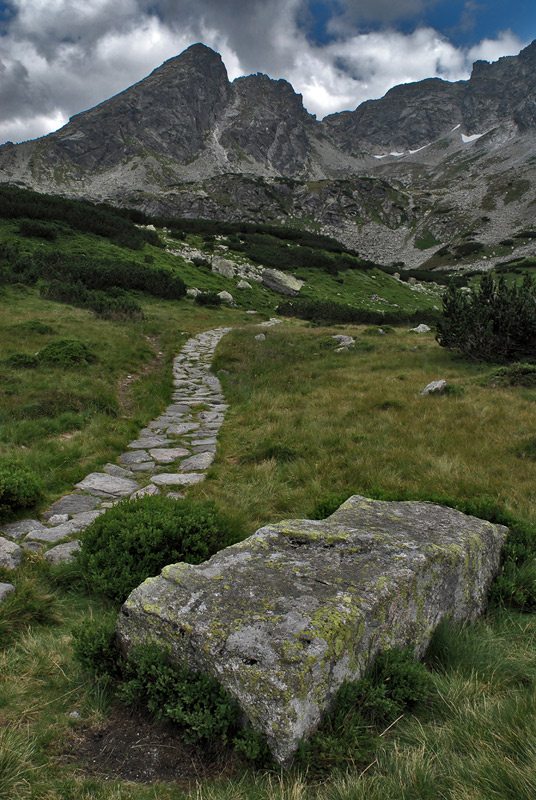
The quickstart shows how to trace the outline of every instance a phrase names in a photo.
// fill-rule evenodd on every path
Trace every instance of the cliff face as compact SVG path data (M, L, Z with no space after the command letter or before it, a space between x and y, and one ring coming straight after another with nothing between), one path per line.
M487 243L523 228L532 226L536 181L536 41L517 56L504 58L492 64L476 61L470 80L450 83L436 78L392 88L382 99L365 102L354 111L330 115L320 122L303 108L302 99L288 82L257 73L230 82L219 54L199 43L162 65L142 81L96 107L75 116L61 130L33 142L0 146L0 180L44 191L139 207L151 212L232 219L256 219L312 226L337 236L366 255L381 261L404 261L413 266L428 260L430 247L448 244L472 229Z

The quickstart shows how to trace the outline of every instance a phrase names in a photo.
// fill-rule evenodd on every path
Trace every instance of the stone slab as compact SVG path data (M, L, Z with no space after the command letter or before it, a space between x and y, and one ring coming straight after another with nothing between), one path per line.
M62 524L68 521L70 515L66 514L56 514L51 516L48 520L48 524L51 526Z
M205 479L205 475L196 473L162 473L151 476L151 482L158 486L183 486L192 485L200 482Z
M132 470L135 472L149 472L155 469L157 465L155 461L151 460L150 461L146 461L138 464L132 465Z
M80 543L78 539L74 541L60 544L50 549L44 554L44 558L50 563L54 565L62 563L69 563L73 561L76 553L80 550Z
M186 456L190 456L190 451L185 448L179 448L159 448L151 449L149 452L154 461L164 464L168 464Z
M124 605L116 627L124 650L141 641L152 641L169 648L174 662L213 675L238 701L249 723L265 736L275 758L283 765L289 764L300 740L313 734L343 680L358 680L382 649L411 645L416 656L422 656L437 624L447 615L457 622L471 622L484 610L490 583L497 572L507 529L435 504L415 502L379 502L354 495L325 521L291 520L262 528L247 540L222 551L202 565L173 564L132 592Z
M124 453L119 456L119 459L124 466L131 466L148 460L149 458L148 454L146 450L138 450L130 452Z
M203 452L190 457L181 462L180 466L180 470L185 472L203 470L209 468L213 462L215 457L214 453L208 452Z
M27 534L23 543L24 546L31 542L54 544L70 536L80 529L71 521L49 528L44 528L40 530L34 530Z
M121 497L129 495L134 491L139 488L139 484L134 480L130 478L119 478L111 476L106 473L99 473L95 472L88 475L81 481L75 485L79 489L104 498L117 497Z
M167 427L167 433L171 435L175 435L177 436L196 430L200 427L199 423L188 422L186 423L173 424ZM157 447L159 445L153 445L153 447Z
M100 500L93 496L78 494L70 494L63 497L50 506L43 514L43 518L48 519L56 514L67 514L71 515L81 512L93 510L100 504Z
M126 446L131 450L138 450L164 446L172 443L166 436L160 435L155 435L148 437L141 437L131 442Z
M131 477L133 473L129 470L112 463L108 463L103 467L103 471L110 475L114 477Z
M131 499L136 499L134 498L140 497L160 495L161 493L159 488L153 484L148 484L147 486L143 487L135 492L131 495Z
M37 520L31 519L27 519L12 523L5 523L0 526L0 529L8 538L18 540L23 538L28 533L33 530L39 530L44 528L43 524Z

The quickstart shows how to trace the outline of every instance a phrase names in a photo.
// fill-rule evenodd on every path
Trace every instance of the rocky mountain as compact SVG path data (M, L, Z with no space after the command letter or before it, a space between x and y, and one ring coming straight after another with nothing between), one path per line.
M382 99L364 102L356 110L330 115L320 122L303 108L302 99L288 82L257 74L229 81L221 56L199 43L162 65L142 81L92 109L74 116L61 130L35 141L0 147L0 180L49 192L138 207L151 213L297 224L331 234L376 260L434 267L451 266L459 262L465 246L475 264L485 267L511 252L505 240L524 245L520 252L532 254L536 239L514 237L533 225L536 179L536 41L515 57L500 58L496 63L476 62L470 80L451 83L436 78L394 87Z

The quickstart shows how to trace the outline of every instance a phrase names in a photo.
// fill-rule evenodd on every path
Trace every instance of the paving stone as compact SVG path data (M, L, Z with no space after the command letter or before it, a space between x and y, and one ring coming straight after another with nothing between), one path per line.
M203 444L193 448L195 454L208 452L209 453L215 453L216 451L216 445L214 444Z
M156 468L156 462L152 460L144 462L132 466L133 471L138 472L150 472Z
M10 594L15 592L15 588L13 584L1 582L0 585L0 603L4 601Z
M23 555L23 551L21 547L14 542L0 536L0 567L1 567L7 570L14 570L22 563Z
M217 445L217 439L211 434L208 435L203 437L194 438L190 442L191 445L197 447L203 445Z
M71 521L61 524L52 528L44 528L41 530L34 530L28 533L23 543L23 546L30 542L46 543L53 544L58 542L70 536L79 529L74 522Z
M199 423L187 422L188 423L173 424L167 428L167 433L171 435L180 435L199 429L200 425ZM150 445L150 447L158 447L159 443L154 445Z
M79 494L69 494L54 503L43 514L43 519L48 519L56 514L73 514L94 509L101 503L98 498L91 496Z
M73 561L75 555L80 549L80 544L79 539L71 542L67 542L56 546L50 549L44 554L44 558L50 563L54 565L62 563L69 563Z
M119 459L124 466L129 466L143 462L148 460L148 454L146 450L136 450L136 451L120 454Z
M56 514L52 516L48 519L48 525L52 526L64 523L68 521L69 516L66 512L65 514Z
M12 523L6 523L1 526L1 529L5 536L17 540L21 539L32 530L37 530L44 529L42 523L37 520L31 519L27 519Z
M185 448L177 447L178 448L158 449L151 449L149 452L154 461L164 464L168 464L186 456L190 456L190 451Z
M154 435L156 436L142 437L129 443L127 447L132 450L137 450L155 447L164 446L171 443L169 439L165 436Z
M208 469L214 460L214 453L207 452L203 452L190 457L181 462L180 466L180 470L185 472L192 471L194 472L200 470Z
M120 497L129 495L139 487L139 484L131 478L117 478L104 473L95 472L88 475L83 480L76 484L76 487L88 492L105 498L114 497Z
M205 475L196 473L162 473L151 476L151 482L159 486L183 486L192 485L200 482L205 479Z
M114 477L127 477L132 476L133 473L131 471L117 465L109 463L103 467L103 471L110 475Z
M73 516L69 524L73 525L73 530L79 531L83 530L91 524L98 517L105 513L105 509L99 509L91 511L83 512L73 515Z

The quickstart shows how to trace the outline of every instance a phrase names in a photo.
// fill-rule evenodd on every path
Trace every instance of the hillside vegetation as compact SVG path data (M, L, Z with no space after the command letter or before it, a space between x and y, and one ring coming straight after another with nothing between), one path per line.
M505 571L487 616L464 630L441 628L425 661L432 680L430 697L365 739L350 715L341 715L338 727L324 728L323 741L286 776L255 767L219 745L184 748L179 769L158 772L155 758L180 736L121 709L107 682L89 677L74 658L72 632L114 613L114 607L28 553L17 573L1 572L0 580L14 582L18 592L0 607L1 678L0 798L7 800L179 800L191 796L203 800L438 800L502 800L534 797L536 768L536 620L535 573L531 558L535 530L536 441L533 428L536 382L532 367L501 367L469 362L437 344L433 332L416 334L400 324L380 334L377 325L320 325L290 317L281 324L264 330L266 341L257 341L255 324L273 313L282 298L257 285L245 299L236 290L237 308L197 306L190 298L163 299L139 287L132 295L142 314L114 316L47 297L40 289L49 280L39 273L25 283L13 282L13 265L46 262L52 254L91 269L91 260L167 270L170 276L212 292L228 287L231 280L190 264L147 240L140 251L118 246L109 237L65 227L54 240L19 233L20 219L0 220L2 285L0 289L0 461L16 461L38 476L44 491L36 514L84 475L115 459L141 427L160 413L171 399L171 361L190 334L223 325L235 328L218 346L213 368L222 380L229 409L220 433L216 459L205 481L187 492L192 501L212 501L247 537L261 525L287 518L324 517L352 493L385 498L435 499L513 526L516 548L508 556L516 569ZM416 293L380 270L343 270L344 285L326 270L306 268L311 299L332 299L330 286L367 308L369 283L384 281L396 291L402 313L413 316ZM88 356L51 361L41 355L47 347L63 341L79 342ZM443 396L420 396L423 386L444 377L450 390ZM198 230L184 234L190 245L209 250L221 240L206 241ZM356 336L355 348L335 353L335 333ZM434 303L422 293L423 311ZM103 757L99 743L113 741ZM163 244L168 234L158 228L157 237ZM507 273L508 281L520 280L520 274Z

